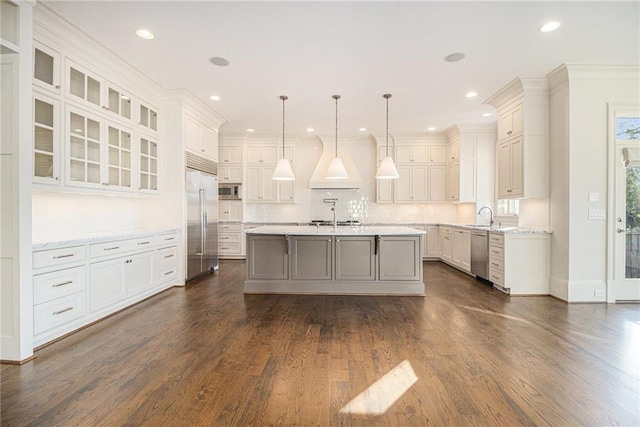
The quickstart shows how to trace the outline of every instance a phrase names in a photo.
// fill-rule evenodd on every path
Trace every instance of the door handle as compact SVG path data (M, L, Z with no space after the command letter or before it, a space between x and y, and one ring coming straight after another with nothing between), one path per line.
M624 233L625 231L624 229L620 228L619 227L616 231L618 232L616 233Z

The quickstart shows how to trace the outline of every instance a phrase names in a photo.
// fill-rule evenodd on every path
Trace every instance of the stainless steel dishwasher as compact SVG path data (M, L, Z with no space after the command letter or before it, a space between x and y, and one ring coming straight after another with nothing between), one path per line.
M473 230L471 233L471 273L482 279L488 280L488 259L489 255L488 250L488 236L487 231L477 230Z

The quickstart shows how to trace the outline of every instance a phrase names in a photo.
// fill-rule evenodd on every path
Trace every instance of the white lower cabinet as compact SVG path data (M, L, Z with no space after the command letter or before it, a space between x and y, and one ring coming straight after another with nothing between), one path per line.
M549 260L549 235L545 233L509 233L505 234L489 233L489 279L496 288L511 295L549 295L549 277L550 273Z
M427 231L426 240L427 242L424 255L425 258L441 258L439 226L435 225L434 226L428 225L430 226L426 226Z
M238 222L237 223L227 222L220 222L218 227L219 231L219 254L220 258L243 258L242 249L242 239L243 235L242 230L242 224Z
M440 237L441 259L447 262L452 263L453 259L453 230L449 227L440 227Z
M471 246L470 237L470 230L453 229L453 240L452 263L456 266L468 273L470 272Z
M178 234L173 231L134 236L124 239L106 239L102 241L78 242L71 246L57 246L53 249L35 249L33 253L34 267L33 285L34 297L34 346L39 346L83 327L103 317L178 283Z

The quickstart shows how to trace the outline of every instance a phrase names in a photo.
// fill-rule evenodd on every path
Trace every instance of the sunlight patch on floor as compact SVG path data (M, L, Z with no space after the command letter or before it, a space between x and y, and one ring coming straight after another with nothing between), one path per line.
M525 323L529 325L534 325L533 323L523 318L495 312L495 311L488 310L470 306L458 305L456 307L466 310L478 312L491 315L500 317Z
M416 383L418 379L409 361L405 360L383 376L344 406L339 412L342 413L376 415L384 414L412 385Z

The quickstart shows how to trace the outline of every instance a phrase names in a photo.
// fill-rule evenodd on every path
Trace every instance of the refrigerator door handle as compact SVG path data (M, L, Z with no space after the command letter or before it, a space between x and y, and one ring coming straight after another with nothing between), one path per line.
M204 243L202 233L203 226L202 222L203 216L203 191L200 187L200 189L198 189L199 196L199 200L198 211L199 209L198 218L199 216L200 240L199 251L196 255L202 256L204 253Z
M206 190L202 188L202 219L203 223L202 228L202 250L203 254L207 254L206 248L207 232L207 222L206 199Z

